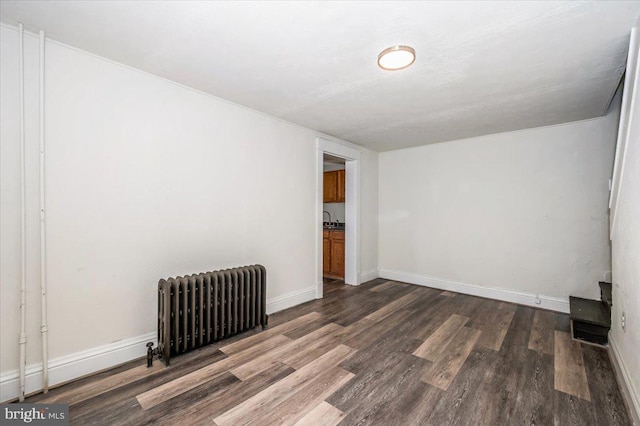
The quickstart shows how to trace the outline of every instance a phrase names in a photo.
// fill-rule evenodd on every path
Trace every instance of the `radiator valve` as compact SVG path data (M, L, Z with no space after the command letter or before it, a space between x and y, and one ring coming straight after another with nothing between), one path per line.
M152 348L153 346L153 342L149 342L146 344L147 350L147 366L148 368L152 367L153 363L153 359L154 351Z

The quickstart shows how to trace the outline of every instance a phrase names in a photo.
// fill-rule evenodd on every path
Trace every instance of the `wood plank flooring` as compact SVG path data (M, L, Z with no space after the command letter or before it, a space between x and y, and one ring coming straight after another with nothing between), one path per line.
M606 350L572 341L569 333L567 315L461 294L378 279L354 288L339 281L325 282L325 297L272 315L267 331L255 330L175 358L169 368L157 361L147 370L142 359L52 390L46 395L36 395L25 401L70 403L70 424L265 425L502 425L523 424L630 425Z

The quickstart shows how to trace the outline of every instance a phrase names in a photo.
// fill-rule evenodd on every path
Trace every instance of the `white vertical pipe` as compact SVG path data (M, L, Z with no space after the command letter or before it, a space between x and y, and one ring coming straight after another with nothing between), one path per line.
M19 376L19 400L24 402L25 396L25 380L26 358L26 344L27 340L26 333L26 217L25 156L25 128L24 87L24 61L23 24L19 22L19 69L20 117L21 169L21 265L21 302L20 306L21 318L21 328L19 340L20 353Z
M39 114L40 146L40 251L41 266L40 264L41 278L41 326L42 348L43 382L43 387L44 393L48 393L48 334L46 291L46 243L45 198L45 138L44 127L45 123L44 114L45 110L44 105L44 84L45 80L44 75L45 68L44 64L45 56L45 33L41 29L40 34L40 74L40 82L39 86L40 94L39 104L40 108Z

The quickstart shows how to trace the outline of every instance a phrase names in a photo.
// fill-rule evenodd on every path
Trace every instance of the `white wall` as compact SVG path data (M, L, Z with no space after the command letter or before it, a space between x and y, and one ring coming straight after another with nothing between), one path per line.
M338 220L342 223L345 223L345 203L323 203L323 211L327 211L331 216L331 220L334 222ZM328 221L329 218L325 215L322 221Z
M617 146L618 173L614 176L615 182L614 202L611 207L612 217L611 221L613 298L612 317L612 327L610 335L611 345L627 387L628 393L637 418L640 414L640 357L638 353L640 345L640 157L640 83L638 75L640 50L638 37L629 49L631 62L627 64L627 70L622 108L624 114L628 119L622 121L623 125L620 132L620 138L626 138L626 143L619 138ZM626 315L626 327L624 331L621 326L621 318L623 311Z
M608 181L611 174L617 116L608 117L554 126L492 135L383 153L379 157L379 263L382 276L526 303L534 303L536 294L543 296L542 306L566 311L568 295L598 297L598 282L610 268L607 203Z
M268 301L278 301L277 307L301 302L315 296L316 132L262 114L54 42L46 43L46 168L50 355L54 362L81 352L149 335L156 330L156 285L159 278L254 263L264 264L268 272ZM17 30L2 26L1 41L2 112L1 309L0 349L2 381L14 380L18 362L20 247L18 80ZM28 250L28 364L36 367L39 362L39 268L37 76L37 39L27 34ZM377 182L377 154L363 150L363 190L362 245L377 245L375 220L376 188L365 182ZM376 265L376 250L362 249L361 264Z
M324 172L331 171L340 170L344 170L345 168L345 164L338 164L334 163L324 162L323 165L323 170Z
M378 264L379 260L378 249L378 222L379 172L378 164L379 154L370 150L363 149L361 159L360 204L360 220L361 224L360 243L361 261L360 265L361 277L360 282L362 283L378 277Z

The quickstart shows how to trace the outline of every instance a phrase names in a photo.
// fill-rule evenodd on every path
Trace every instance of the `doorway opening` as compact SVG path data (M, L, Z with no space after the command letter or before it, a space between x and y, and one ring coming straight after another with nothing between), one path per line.
M316 223L317 249L316 263L317 277L316 298L322 298L325 278L329 281L343 282L350 285L359 285L359 185L360 151L344 144L318 137L317 142L317 219Z
M324 153L323 158L323 238L322 263L323 287L329 284L343 282L345 274L345 222L346 186L346 163L345 159Z

